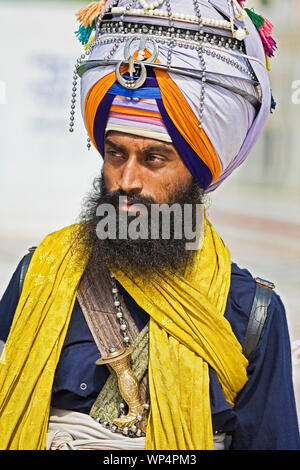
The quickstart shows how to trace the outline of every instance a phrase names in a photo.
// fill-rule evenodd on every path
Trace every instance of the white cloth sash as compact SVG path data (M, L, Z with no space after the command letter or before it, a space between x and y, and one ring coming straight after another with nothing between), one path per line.
M118 433L114 433L97 422L93 418L86 414L63 409L51 408L47 433L45 450L145 450L145 437L132 438ZM219 434L214 436L214 450L224 450L224 444L225 434Z
M45 450L145 450L145 437L132 438L118 433L114 433L97 422L93 418L86 414L68 410L51 408L50 413Z

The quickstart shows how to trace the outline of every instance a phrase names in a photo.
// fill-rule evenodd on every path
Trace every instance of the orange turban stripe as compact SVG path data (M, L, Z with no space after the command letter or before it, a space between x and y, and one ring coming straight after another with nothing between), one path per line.
M199 128L200 123L180 90L168 74L167 72L159 70L155 70L155 73L162 97L162 100L167 113L182 136L202 160L210 170L212 174L212 182L215 182L219 177L221 170L219 160L211 143L205 132L202 128Z
M115 71L110 73L98 81L89 91L86 97L85 104L85 120L87 131L92 142L96 149L99 150L94 137L94 123L97 112L101 102L108 91L115 82L116 78Z

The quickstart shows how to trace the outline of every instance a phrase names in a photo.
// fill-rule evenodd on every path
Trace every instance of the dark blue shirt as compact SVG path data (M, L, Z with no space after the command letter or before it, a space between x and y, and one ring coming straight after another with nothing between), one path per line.
M231 449L238 450L283 450L300 449L300 443L292 376L290 343L285 311L279 296L273 291L266 322L258 345L249 357L248 382L238 396L234 408L227 403L215 372L210 367L210 395L213 427L214 431L225 431L232 436ZM109 375L106 365L96 366L95 362L100 355L78 302L76 301L61 354L55 374L52 393L52 406L88 413L94 401ZM248 271L232 264L231 284L225 314L239 342L243 345L256 287L255 281ZM6 341L18 302L21 261L14 274L0 303L0 340ZM148 314L138 306L120 284L119 289L134 320L140 331L149 320Z

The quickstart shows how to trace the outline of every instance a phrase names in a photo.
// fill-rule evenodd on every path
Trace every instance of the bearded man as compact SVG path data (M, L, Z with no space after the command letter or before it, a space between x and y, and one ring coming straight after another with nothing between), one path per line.
M262 130L272 105L265 55L271 56L275 47L269 22L235 0L164 0L154 2L123 0L93 2L77 14L82 24L77 34L87 48L77 63L74 84L70 128L73 132L77 76L81 77L82 112L89 139L104 158L102 171L86 204L80 223L49 235L21 261L1 301L1 339L5 344L0 372L0 449L137 449L157 450L262 449L299 449L299 436L293 387L289 337L284 308L271 282L252 278L251 273L231 262L229 251L206 217L204 203L206 193L215 189L246 158Z

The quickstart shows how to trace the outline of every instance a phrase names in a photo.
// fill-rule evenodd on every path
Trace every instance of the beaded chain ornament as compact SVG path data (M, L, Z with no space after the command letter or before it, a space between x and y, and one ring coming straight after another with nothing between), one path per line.
M170 0L156 0L150 3L145 0L138 0L139 8L135 8L137 1L130 0L126 6L117 6L118 0L107 3L107 0L102 0L98 2L93 2L78 11L77 17L81 24L75 34L85 47L85 51L77 61L74 69L69 130L72 133L74 129L77 84L78 80L78 68L89 56L95 47L105 43L113 45L104 60L108 65L121 43L128 41L130 35L147 34L148 38L160 43L168 45L167 58L167 69L171 69L173 46L197 49L201 71L198 78L201 78L200 107L200 126L201 128L204 110L206 71L205 54L226 62L249 75L250 79L255 80L254 75L237 61L230 59L220 52L247 58L244 48L243 41L248 34L245 24L247 16L252 20L260 35L266 55L266 68L270 70L269 58L273 55L277 44L271 36L273 25L262 16L256 14L253 9L244 8L245 0L227 0L230 16L229 21L202 17L198 0L193 0L194 15L189 15L172 11ZM130 16L141 17L163 18L168 20L168 28L155 25L144 25L130 22ZM204 26L212 27L231 32L231 38L223 35L204 33ZM106 14L116 16L118 20L108 23L104 19ZM185 23L185 28L174 27L174 21L179 21ZM144 59L144 51L139 51L138 59L141 64ZM189 25L198 25L198 34L189 29ZM234 25L234 18L242 23L237 29ZM91 149L91 142L88 135L86 148ZM253 60L259 60L252 57Z
M267 19L251 10L244 7L246 0L227 0L229 12L229 20L206 18L202 16L198 0L193 0L194 14L185 14L172 11L170 0L130 0L126 6L118 6L118 0L112 1L102 0L97 2L93 2L78 11L77 16L80 25L76 35L85 48L85 52L79 57L74 68L69 129L73 133L79 67L87 61L94 48L100 45L113 45L103 60L101 65L114 64L113 57L120 45L139 35L147 35L147 40L168 46L166 62L166 69L172 71L172 56L174 46L195 49L198 55L200 66L197 79L201 80L200 103L200 128L203 120L205 94L205 84L207 80L206 62L204 56L209 55L229 64L248 75L252 81L257 79L250 69L242 65L235 57L256 60L270 71L269 57L273 55L277 44L271 36L273 26ZM243 41L249 33L245 25L248 16L259 32L266 55L265 65L258 58L247 56ZM138 54L137 63L142 65L146 56L141 49ZM220 30L220 34L204 31L205 26ZM142 24L143 17L153 18L153 24ZM163 20L168 21L167 26L160 26L155 20ZM87 148L91 149L91 142L88 136L87 141ZM234 19L241 23L237 28L234 23ZM127 87L125 80L122 80L122 85ZM128 83L128 87L133 86L133 82ZM274 110L274 100L272 106Z

